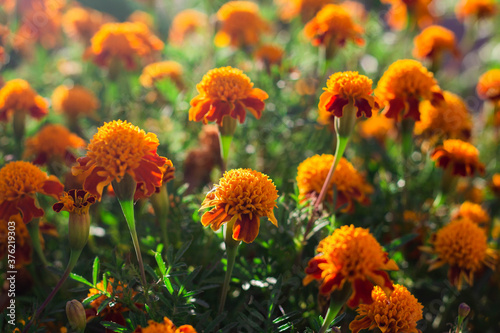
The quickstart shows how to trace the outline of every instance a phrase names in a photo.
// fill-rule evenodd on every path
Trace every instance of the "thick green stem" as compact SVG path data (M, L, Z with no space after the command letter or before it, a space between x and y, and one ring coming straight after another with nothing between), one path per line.
M43 251L40 240L39 221L37 218L29 223L29 232L31 239L33 248L37 254L45 267L47 267L50 265L47 260L43 252Z
M341 290L335 290L330 296L330 304L322 326L319 333L323 333L327 331L327 330L338 314L350 296L352 291L351 287L347 282Z
M221 293L219 308L218 312L219 316L224 310L226 300L229 288L232 273L234 266L237 253L238 245L241 243L232 239L232 228L234 224L234 221L231 221L226 224L225 240L227 256L227 264L225 276L223 286Z
M227 167L229 152L231 144L233 137L232 135L220 135L220 140L222 163L223 163L222 168L222 175L226 171Z
M144 287L146 286L146 279L144 267L139 243L135 224L134 207L133 200L119 200L123 213L127 222L132 239L134 247L138 261L141 275L141 280Z

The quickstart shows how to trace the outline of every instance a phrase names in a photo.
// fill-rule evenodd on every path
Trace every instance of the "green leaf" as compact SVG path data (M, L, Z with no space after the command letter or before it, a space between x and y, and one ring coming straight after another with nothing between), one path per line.
M154 257L158 265L158 267L160 271L162 276L165 276L166 274L166 266L161 254L161 252L156 252Z
M102 321L101 324L103 326L107 329L111 330L114 332L118 332L131 333L131 331L125 327L115 323L114 322Z
M190 246L192 242L192 239L184 243L177 253L176 253L174 261L177 262L184 254L188 249Z
M99 273L100 268L100 264L99 257L96 256L96 257L93 264L93 286L95 287L97 284L97 280Z
M74 280L85 284L91 287L95 286L83 277L79 275L72 273L70 273L70 277Z
M110 298L108 298L104 300L99 306L97 310L97 314L102 313L100 312L104 310L104 309L108 307L108 304L113 300Z

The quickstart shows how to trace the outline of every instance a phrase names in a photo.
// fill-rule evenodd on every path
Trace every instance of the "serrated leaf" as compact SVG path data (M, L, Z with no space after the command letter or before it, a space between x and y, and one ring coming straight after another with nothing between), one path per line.
M104 300L99 306L97 310L97 314L98 314L105 309L112 300L111 298L108 298Z
M97 280L99 273L100 267L100 263L99 258L97 255L96 257L93 264L93 286L95 287L97 284Z
M103 321L99 323L107 329L109 329L115 332L117 332L130 333L131 331L125 327L113 322Z
M95 286L94 285L83 277L79 275L72 273L70 273L70 277L74 280L85 284L91 287Z
M192 242L192 239L183 244L182 246L178 251L175 256L175 262L176 262L181 259L184 254L188 249L190 246Z

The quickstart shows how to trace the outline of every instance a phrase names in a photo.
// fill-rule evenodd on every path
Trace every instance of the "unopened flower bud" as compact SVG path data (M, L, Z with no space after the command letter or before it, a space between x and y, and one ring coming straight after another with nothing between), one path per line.
M80 215L75 213L70 213L69 220L69 226L68 235L70 248L73 250L82 250L86 243L89 237L90 223L90 214L84 214Z
M357 117L356 116L356 111L354 107L354 101L350 100L348 105L345 107L343 117L335 117L335 129L337 133L340 137L349 138L355 126Z
M463 318L467 317L470 312L470 307L465 303L461 303L459 306L458 315Z
M77 300L72 300L67 302L66 307L66 312L68 320L72 328L79 332L83 332L86 326L86 315L85 310L81 302Z

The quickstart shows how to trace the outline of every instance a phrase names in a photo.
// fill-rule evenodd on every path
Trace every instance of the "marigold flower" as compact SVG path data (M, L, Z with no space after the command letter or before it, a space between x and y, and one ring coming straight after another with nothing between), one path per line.
M27 81L20 79L15 79L6 82L4 86L0 90L0 121L7 121L14 112L25 112L30 114L34 119L39 119L45 116L48 112L48 106L44 98L38 95L31 87Z
M443 93L444 101L434 106L430 101L426 100L420 103L420 121L415 123L414 133L418 135L423 135L427 137L437 136L447 139L451 138L456 139L468 140L470 138L472 129L472 118L464 101L458 96L450 92L444 91Z
M391 6L386 16L387 23L392 29L401 30L407 26L408 20L408 15L414 15L417 23L420 28L430 25L435 19L430 10L432 0L415 0L411 1L403 0L381 0L382 3L389 4Z
M161 61L163 62L158 62L147 65L143 70L139 80L142 86L149 88L149 87L153 87L156 82L166 79L170 79L177 87L178 89L182 89L183 86L182 79L183 70L182 65L174 61Z
M154 27L154 20L153 16L146 12L138 10L136 10L129 16L127 20L131 22L137 22L145 24L149 29L153 29Z
M135 192L135 198L149 197L158 190L162 183L162 172L160 168L166 165L168 159L158 156L157 149L159 142L155 134L146 132L126 121L119 120L106 123L101 127L91 140L87 148L87 155L78 159L79 165L72 167L73 175L85 174L86 178L82 188L101 199L103 188L113 181L120 183L127 173L137 182L137 188Z
M199 31L204 31L208 25L208 18L206 14L192 9L188 9L180 12L174 17L169 31L169 42L173 45L177 46L181 46L184 42L187 37Z
M54 110L58 113L64 113L71 117L76 117L79 115L89 115L95 112L99 108L100 104L98 100L91 91L81 86L74 86L71 88L61 85L56 88L53 93L51 99Z
M20 214L16 214L5 219L0 217L0 260L6 257L8 253L15 256L15 267L20 268L29 264L32 262L32 251L31 238L27 228ZM15 253L10 253L8 250L8 241L9 231L13 230L15 233L14 237L15 241L14 245ZM10 223L14 221L14 224Z
M100 28L104 24L112 21L111 17L93 9L79 7L75 7L66 11L62 18L63 29L68 37L79 39L88 43L92 37Z
M122 23L107 23L101 26L98 32L91 38L91 45L87 53L99 67L109 67L112 61L120 60L124 63L126 68L130 70L135 69L136 65L136 58L146 58L146 60L152 59L154 53L161 50L164 46L163 42L150 32L149 28L145 24L137 22L126 22Z
M327 4L333 3L333 0L274 0L280 7L279 15L281 19L288 21L300 15L301 18L304 23L310 20Z
M434 59L439 58L443 51L450 51L455 57L459 57L460 53L458 49L455 34L450 30L438 25L433 25L426 28L418 35L414 39L414 44L413 55L417 58L425 59L424 58Z
M422 333L416 327L419 320L423 319L422 311L423 307L413 295L402 285L394 284L394 291L388 296L380 287L375 286L371 293L373 301L371 305L361 304L357 310L358 316L350 323L349 327L352 333L357 333L361 330L365 329L372 330L376 328L385 333L397 333L401 332L412 333Z
M316 249L319 254L310 260L305 271L307 275L303 281L304 286L314 280L321 280L319 291L321 295L330 295L334 290L342 290L346 282L351 285L353 293L347 302L348 307L354 308L361 303L372 304L371 292L375 284L380 286L386 293L390 293L394 288L386 270L398 270L396 263L388 258L387 253L383 251L381 246L371 234L368 229L354 227L354 225L339 227L332 234L321 241Z
M382 144L386 141L386 138L392 135L395 129L395 124L394 120L386 117L379 113L377 113L371 117L364 120L358 124L358 130L362 138L368 139L373 138Z
M148 320L148 326L143 329L139 325L133 333L160 333L158 332L165 333L196 333L196 330L190 325L183 325L177 328L169 318L164 317L162 323L158 323L152 320Z
M445 169L449 166L452 170L453 174L465 177L474 175L476 169L480 174L484 174L485 170L485 166L479 160L479 150L471 144L463 141L450 139L444 141L442 146L438 146L432 153L431 158L435 161L437 166Z
M496 2L493 0L461 0L457 5L455 9L456 15L459 20L464 20L469 17L473 17L477 19L482 19L494 16L498 10Z
M88 214L91 205L96 202L96 197L93 195L83 190L73 189L67 192L64 192L60 199L60 201L54 204L53 207L54 211L58 212L62 211L66 211L70 213L81 215Z
M379 81L375 93L376 99L386 106L383 112L386 117L398 120L401 111L404 111L403 118L412 118L416 121L420 120L420 114L419 107L420 99L428 100L436 104L443 99L442 92L432 74L421 63L415 60L404 59L406 60L398 60L390 65Z
M217 13L217 17L221 24L220 28L215 37L215 45L219 47L231 46L236 48L241 46L245 47L254 45L259 42L261 34L270 30L268 23L262 19L259 13L259 8L256 3L249 1L229 1L222 6Z
M474 275L482 270L486 265L494 270L497 257L496 252L492 249L488 248L486 232L475 223L467 218L462 218L453 221L441 229L432 237L431 241L432 247L424 247L420 250L438 255L430 263L429 271L440 267L447 264L449 265L448 277L451 283L461 290L464 279L469 285L473 285Z
M265 44L255 51L254 55L257 61L263 63L267 67L274 65L280 65L283 58L284 52L283 48L279 46L270 44Z
M304 28L305 37L309 38L314 46L324 45L329 49L338 46L343 47L347 40L351 40L355 42L359 45L363 45L364 41L361 37L363 30L360 26L356 25L353 20L350 13L341 5L327 4L319 11L313 19L308 22Z
M233 222L232 236L234 240L250 243L254 241L258 234L260 225L260 217L266 216L276 227L278 223L274 215L273 209L277 206L276 201L278 197L278 193L274 184L268 176L256 171L249 169L237 169L226 171L220 181L211 192L209 192L204 200L200 209L216 206L204 214L201 219L201 223L205 226L210 225L213 230L218 230L224 223Z
M495 195L500 196L500 173L497 173L493 175L491 181L490 186Z
M203 76L202 81L196 85L199 94L190 101L191 107L189 111L189 120L194 121L202 121L206 123L209 121L215 121L218 125L222 125L224 116L229 116L243 123L246 117L245 108L249 111L259 120L265 105L264 100L268 98L268 94L262 90L257 88L253 88L253 84L248 76L247 76L240 70L229 66L213 69Z
M482 208L480 204L474 203L469 201L463 202L454 216L454 219L466 218L477 224L481 227L487 226L490 220L489 214Z
M71 151L72 148L77 148L84 147L86 144L84 140L75 134L71 133L66 127L56 124L50 124L45 126L33 137L26 140L25 156L36 156L32 164L42 165L54 160L62 161L69 165L73 164L76 160L76 158Z
M6 220L11 216L21 213L24 223L28 223L34 218L40 217L44 215L43 209L37 207L35 200L36 193L40 193L57 198L63 190L63 186L55 176L47 176L47 174L31 163L22 161L18 161L9 163L0 169L0 219Z
M189 185L187 192L192 193L196 189L208 184L211 182L211 175L213 170L216 165L216 160L213 151L203 147L189 150L187 153L184 163L184 175L183 182Z
M347 204L341 211L354 211L354 200L365 205L371 203L368 195L373 192L373 188L366 182L364 178L345 158L341 158L331 179L325 198L328 202L333 202L333 188L336 187L336 209L340 208ZM326 179L334 160L334 156L329 154L315 155L303 161L298 167L297 178L296 178L301 200L305 200L309 198L318 196Z
M476 90L480 98L486 100L490 100L495 103L500 101L500 69L492 69L483 74L479 79Z
M372 94L372 80L367 77L356 72L338 72L330 76L327 82L327 87L322 89L325 90L320 97L319 105L318 106L320 110L330 112L337 117L342 117L345 106L352 102L357 110L356 117L360 118L363 114L367 117L372 117L372 109L377 109L378 106Z

